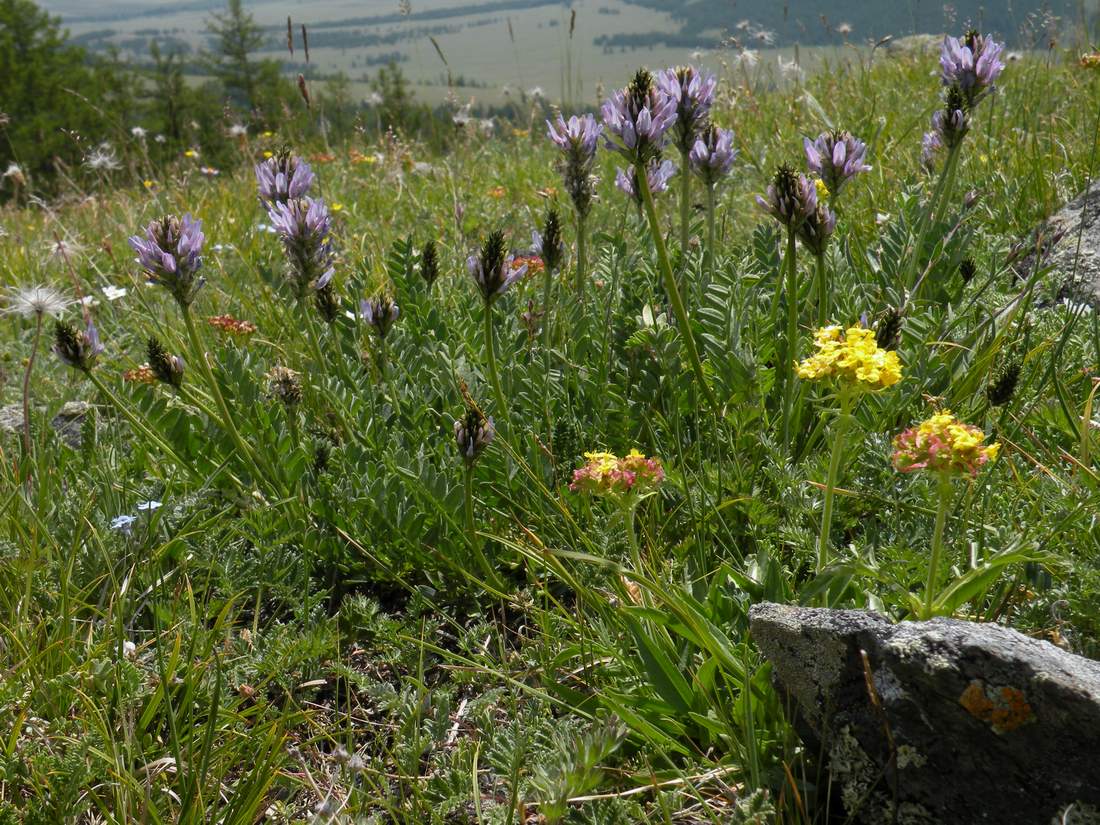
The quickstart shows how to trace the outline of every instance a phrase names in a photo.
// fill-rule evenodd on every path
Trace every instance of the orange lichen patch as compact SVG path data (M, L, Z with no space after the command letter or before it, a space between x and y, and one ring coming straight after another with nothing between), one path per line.
M999 687L986 684L980 680L973 680L959 697L959 703L974 717L989 724L996 733L1007 733L1035 720L1035 715L1023 692L1016 688L1008 686Z

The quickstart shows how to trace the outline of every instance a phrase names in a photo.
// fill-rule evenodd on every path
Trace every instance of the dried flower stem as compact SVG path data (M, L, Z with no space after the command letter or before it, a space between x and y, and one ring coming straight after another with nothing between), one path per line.
M697 381L712 408L717 412L720 408L717 400L706 381L701 361L690 325L690 321L671 267L644 164L635 163L637 182L655 246L665 288L675 316L681 337Z

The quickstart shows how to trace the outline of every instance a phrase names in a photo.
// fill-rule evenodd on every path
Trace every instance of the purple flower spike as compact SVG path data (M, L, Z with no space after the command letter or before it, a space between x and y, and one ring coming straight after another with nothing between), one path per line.
M513 267L514 257L505 253L503 232L493 231L485 241L479 254L470 255L467 260L467 268L487 304L492 303L527 273L529 267L525 264L517 268Z
M583 220L589 214L595 195L595 188L598 181L593 172L597 147L603 128L590 113L579 117L573 116L567 122L559 115L556 123L547 122L549 138L563 151L558 166L566 189L574 205L577 215Z
M670 180L677 171L676 165L670 160L659 161L655 159L647 165L646 178L651 194L655 196L666 191ZM642 205L641 193L638 191L636 170L631 166L628 170L618 169L616 180L616 187L634 199L638 206Z
M945 87L957 87L962 92L968 109L972 108L995 88L995 82L1006 66L1000 58L1005 46L974 31L970 31L962 39L945 36L941 49L941 78Z
M930 173L934 171L937 158L944 148L939 134L935 131L923 133L922 142L921 163L923 168Z
M128 243L138 254L137 262L141 265L149 283L165 286L182 307L190 306L205 280L198 275L203 261L201 254L204 241L201 222L187 214L181 219L170 215L148 224L144 237L136 235L129 238Z
M495 435L495 430L492 418L484 416L479 410L470 408L464 417L455 420L453 428L455 440L460 454L464 462L471 467L493 440Z
M390 298L384 295L368 299L362 299L360 303L360 316L366 323L374 328L380 339L385 339L393 324L398 320L400 313L399 306Z
M964 95L958 87L953 86L948 91L947 98L943 108L934 113L932 119L932 130L941 145L950 150L960 146L969 130L969 119Z
M772 183L768 187L765 196L756 196L756 204L765 212L790 229L797 230L801 224L817 211L818 203L816 184L804 175L796 173L791 167L784 165L778 169Z
M814 142L804 137L804 149L809 170L822 179L831 196L835 197L847 182L857 175L872 169L865 161L867 148L866 144L846 131L823 132Z
M692 66L682 66L663 70L657 77L657 85L661 92L675 101L677 116L675 127L677 145L683 155L687 155L693 147L705 125L714 101L717 81L713 74L701 71Z
M332 219L323 200L306 197L276 204L269 213L269 218L282 242L288 263L288 279L295 287L299 296L304 296L310 287L317 290L327 287L332 278L335 255L332 246L330 234Z
M281 152L255 166L255 175L257 180L260 202L269 210L276 205L307 196L315 178L310 166L300 158L287 152Z
M628 87L614 92L600 109L606 130L616 139L608 138L607 147L622 154L632 163L646 163L659 156L667 141L667 132L677 120L677 101L656 85L652 75L644 69L638 71Z
M690 152L689 159L692 169L702 180L706 186L712 187L730 173L738 153L732 144L734 135L732 131L711 125L705 129Z

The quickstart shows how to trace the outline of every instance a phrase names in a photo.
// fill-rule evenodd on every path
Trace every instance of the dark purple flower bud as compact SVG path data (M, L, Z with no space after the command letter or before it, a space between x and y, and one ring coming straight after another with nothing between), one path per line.
M804 137L804 149L809 170L822 179L831 195L835 197L849 180L859 174L871 170L871 166L865 163L867 145L846 131L823 132L814 142Z
M59 320L55 323L53 351L63 363L86 372L90 370L104 347L101 343L94 323L90 319L84 331L79 330L69 323Z
M389 296L382 295L367 299L362 299L360 303L360 317L369 325L373 327L380 338L384 340L401 313L398 306Z
M547 122L549 138L563 151L558 166L563 182L578 215L582 220L588 215L594 197L597 180L593 173L597 144L603 128L590 113L579 117L573 116L567 122L559 115L556 123Z
M493 440L495 435L495 428L491 417L485 417L478 409L470 408L464 417L456 420L454 424L454 436L459 452L467 466L472 466Z
M666 191L670 180L677 171L676 165L670 160L659 161L655 158L647 166L646 178L651 194L655 196ZM640 207L642 203L642 196L637 185L638 181L635 167L631 166L628 170L617 169L616 187L626 194L632 197Z
M941 78L944 86L958 88L962 93L967 109L972 108L995 88L995 82L1006 66L1000 58L1005 46L970 30L963 39L945 36L941 49Z
M288 280L294 285L299 297L305 296L310 288L317 290L327 287L332 278L335 254L333 250L330 236L332 220L324 201L307 197L276 204L269 213L269 219L281 239L288 264Z
M665 69L658 74L657 83L662 92L675 101L677 116L675 127L675 141L683 156L690 152L705 126L714 101L717 81L713 74L699 70L691 65Z
M147 346L147 355L149 366L156 379L177 389L181 386L184 375L185 367L183 359L177 355L170 354L156 337L150 337Z
M470 255L467 260L468 271L475 281L485 301L490 304L527 273L528 268L526 264L513 269L513 256L505 253L504 236L503 232L493 231L483 245L479 255Z
M690 152L689 159L692 169L708 187L714 186L731 171L738 152L733 147L734 132L711 125L704 129L701 135Z
M419 271L421 276L429 288L432 286L439 276L439 269L437 247L435 241L429 239L424 245L420 256L419 267Z
M806 219L816 213L818 206L817 189L814 183L804 175L797 173L789 166L784 165L779 167L771 184L769 185L765 196L756 196L756 203L764 211L788 228L797 230Z
M149 283L164 286L182 307L190 306L205 281L198 274L203 262L201 254L204 240L201 221L193 220L188 213L181 219L171 215L149 223L144 237L135 235L129 238L129 244L138 254L137 262L142 266Z
M541 258L547 270L553 272L559 269L565 256L565 250L563 242L559 217L556 210L551 209L547 214L543 232L534 231L532 235L533 253Z
M615 91L602 107L601 112L605 127L616 138L607 140L607 147L621 154L633 163L647 163L660 155L667 141L667 132L677 120L677 101L657 86L651 74L646 69L640 69L627 88Z
M815 255L823 255L830 239L836 228L836 214L825 204L819 203L817 209L806 218L798 228L797 233L799 238L810 252Z
M261 203L269 210L275 205L307 196L315 178L308 164L300 158L287 151L283 151L254 166Z

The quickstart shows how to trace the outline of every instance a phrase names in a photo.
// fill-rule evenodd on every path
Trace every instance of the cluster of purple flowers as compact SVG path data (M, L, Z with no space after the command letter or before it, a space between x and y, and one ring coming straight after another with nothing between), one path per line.
M329 286L333 276L335 255L331 239L332 219L324 200L305 197L275 204L269 212L269 217L282 243L287 260L289 280L295 287L300 298L306 294L308 289L321 290Z
M871 166L865 162L867 147L865 143L846 131L831 131L820 134L814 142L804 137L804 150L809 170L820 178L833 198L839 193L846 183L857 175L871 170Z
M921 164L930 171L934 168L936 158L943 149L953 150L960 146L969 129L969 121L973 108L996 88L995 83L1006 66L1001 59L1004 45L971 30L962 39L946 35L940 49L941 81L947 90L943 107L934 113L930 130L922 138Z
M646 164L660 156L667 142L667 133L678 118L678 101L662 89L647 70L641 68L626 88L615 91L603 104L601 112L605 127L612 136L607 139L607 147L621 154L633 164Z
M291 200L302 198L308 195L314 181L315 176L308 164L300 158L285 150L256 165L254 170L257 182L260 201L266 209L271 210L276 204L284 204Z
M759 195L754 198L759 208L774 218L781 224L796 231L806 219L817 211L818 205L817 187L812 180L803 174L795 172L793 168L787 165L782 165L777 170L763 197Z
M129 244L138 254L137 262L141 265L149 282L166 287L181 307L189 307L205 280L198 274L203 262L201 253L205 237L202 231L202 223L186 213L182 219L170 215L151 222L146 228L144 237L136 235L129 238Z
M692 169L707 187L712 187L729 174L732 169L737 153L732 144L734 136L732 130L723 129L712 124L704 128L691 149L689 159Z
M455 420L453 429L455 440L461 456L468 467L473 465L495 437L495 430L492 418L484 416L479 410L470 407L464 417Z
M682 66L663 70L658 74L657 83L660 92L676 103L676 119L674 128L676 145L685 157L692 149L707 123L714 102L717 85L717 79L713 74L699 70L692 66Z
M603 128L590 113L579 117L574 115L567 121L559 115L555 124L547 120L548 136L561 149L562 155L559 166L565 188L569 195L579 219L584 220L590 211L598 181L593 172L598 143Z

